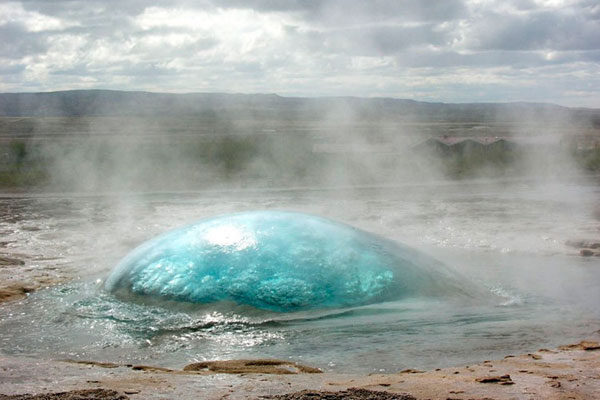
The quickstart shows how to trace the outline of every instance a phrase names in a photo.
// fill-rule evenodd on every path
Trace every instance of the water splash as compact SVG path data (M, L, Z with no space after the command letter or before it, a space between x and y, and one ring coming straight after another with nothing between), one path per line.
M346 225L315 216L298 213L270 211L257 211L221 216L200 221L195 224L164 234L141 245L124 258L107 279L104 287L118 294L133 294L169 300L197 303L228 301L274 311L290 311L363 305L417 295L465 294L464 285L440 263L407 247Z

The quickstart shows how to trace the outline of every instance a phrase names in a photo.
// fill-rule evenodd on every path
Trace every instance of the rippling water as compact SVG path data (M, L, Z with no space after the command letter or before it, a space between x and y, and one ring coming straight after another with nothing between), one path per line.
M438 367L472 362L561 344L593 335L600 327L600 260L581 258L563 244L567 239L598 236L598 222L590 214L600 196L598 186L513 184L505 186L481 184L342 190L302 190L219 192L82 197L64 196L6 197L0 201L1 254L20 256L25 262L18 272L25 277L43 274L71 277L69 283L38 291L22 301L0 305L0 352L51 358L73 358L102 361L133 362L178 367L197 360L254 357L292 358L327 370L365 372ZM436 257L468 277L488 295L473 300L447 301L418 298L354 308L280 314L227 303L200 306L181 304L146 304L120 301L102 290L102 281L120 258L136 245L157 234L208 216L252 209L276 209L302 211L329 217L410 245Z

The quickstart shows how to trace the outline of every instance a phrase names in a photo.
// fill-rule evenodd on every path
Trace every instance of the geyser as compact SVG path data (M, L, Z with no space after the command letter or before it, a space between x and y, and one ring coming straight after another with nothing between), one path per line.
M107 289L118 294L131 294L184 302L201 303L229 301L275 311L285 311L362 305L417 295L439 295L462 292L462 285L441 263L407 247L350 226L315 216L292 212L256 211L213 217L167 233L146 242L134 250L120 262L104 284Z

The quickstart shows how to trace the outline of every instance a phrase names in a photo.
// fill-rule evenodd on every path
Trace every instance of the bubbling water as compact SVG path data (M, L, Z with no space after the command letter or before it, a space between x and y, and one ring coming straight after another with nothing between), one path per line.
M417 296L469 295L465 281L439 262L412 249L350 226L315 216L299 213L275 211L253 211L210 218L152 239L135 249L120 262L104 284L107 289L117 294L147 296L151 298L196 303L212 303L222 301L230 301L272 311L286 312L310 309L356 306Z

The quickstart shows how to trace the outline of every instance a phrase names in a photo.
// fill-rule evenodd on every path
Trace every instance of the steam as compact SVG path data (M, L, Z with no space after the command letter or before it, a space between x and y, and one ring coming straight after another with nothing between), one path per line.
M236 95L189 99L182 95L171 96L169 101L143 103L148 94L135 106L136 94L107 92L82 108L86 115L61 117L45 116L30 118L26 128L20 120L11 122L16 128L29 129L25 138L13 140L24 148L11 150L26 169L34 169L42 173L46 191L100 193L124 193L152 191L182 191L308 187L328 188L428 184L449 180L459 184L472 179L500 179L538 181L580 179L583 175L576 142L590 127L590 117L577 121L577 111L555 106L523 104L456 105L412 104L390 99L327 98L321 99L268 98L248 96L241 102ZM492 142L499 139L507 143L502 149L477 144L476 140ZM75 111L53 105L49 113L67 115ZM117 99L128 96L127 102L111 105L111 95ZM453 146L434 141L449 138L459 145ZM75 92L80 101L85 102L85 92ZM193 112L181 114L182 104ZM158 114L159 106L167 107Z
M18 116L5 118L15 133L13 173L25 182L20 190L64 195L107 196L105 204L116 221L106 230L90 225L94 237L104 238L91 245L108 254L114 245L120 249L103 268L107 270L133 246L159 233L213 214L269 208L303 211L336 219L428 251L446 245L446 230L427 236L395 222L409 219L414 212L425 221L434 220L444 229L455 233L456 242L467 248L481 239L483 248L500 251L526 251L527 247L568 253L566 240L594 238L594 225L563 228L564 233L530 232L518 243L511 239L522 231L523 215L507 214L503 217L506 234L499 235L498 243L489 242L490 230L499 229L492 223L488 227L477 213L486 206L484 192L511 199L511 191L521 191L524 186L535 192L549 219L558 212L556 207L567 207L572 213L590 218L596 211L597 195L580 184L594 181L594 176L582 168L578 139L593 128L594 111L533 104L432 104L390 99L328 98L285 98L268 95L160 95L119 92L76 92L78 101L57 103L50 107L25 105ZM150 226L140 224L142 214L156 212L139 206L141 193L190 193L196 196L214 196L215 207L204 204L191 214L174 215L172 209ZM436 199L452 193L473 197L473 223L467 230L450 217L452 212ZM465 141L484 138L504 139L510 146L498 151L481 146L467 150L430 146L445 137ZM304 200L283 202L272 194L287 191ZM398 209L378 209L376 204L386 204L397 198ZM417 201L419 208L402 210ZM115 244L117 236L130 238ZM362 212L373 214L364 219ZM555 220L557 226L567 221ZM90 218L96 218L92 208Z
M452 341L481 331L482 345L466 340L460 353L469 355L507 333L513 340L493 343L505 354L507 346L539 346L539 326L548 327L550 341L566 338L564 332L582 336L587 328L573 323L597 318L597 272L586 264L586 258L569 256L563 242L596 229L598 224L582 216L597 203L597 193L568 182L585 177L569 147L562 147L561 139L583 130L569 118L549 120L529 113L492 116L487 121L449 120L461 116L460 106L440 106L437 114L384 112L386 101L357 99L276 99L295 103L285 115L246 106L234 111L222 110L209 118L192 115L110 115L22 118L35 123L19 166L21 172L29 166L42 167L47 177L30 191L44 191L38 205L52 205L41 219L35 206L24 221L2 226L15 253L34 253L25 268L41 270L69 267L68 277L98 284L79 286L61 304L65 308L74 294L86 314L108 321L103 312L131 313L97 290L112 268L136 246L159 234L210 216L259 209L291 210L329 217L423 251L470 279L478 288L489 288L486 306L478 299L460 306L448 303L441 309L453 317L441 329L449 336L423 335L427 340L452 343L451 354L458 354ZM522 147L505 164L419 149L418 145L431 137L463 137L499 134L512 141L550 134L562 138L544 147ZM41 292L33 311L56 309ZM158 342L150 347L138 347L134 354L160 353L165 348ZM474 315L477 322L491 315L497 323L465 324L465 315ZM126 353L112 331L97 331L115 341L115 353ZM439 305L428 304L416 320L427 320ZM585 316L568 311L569 320L557 317L563 310L591 311ZM74 322L71 336L82 337L79 322ZM133 330L152 332L146 320ZM63 318L46 318L49 324L60 321L60 332L64 332ZM182 353L167 346L168 356L181 357ZM63 348L72 352L73 340L66 340ZM124 325L135 324L136 318L122 318ZM111 356L103 346L97 358ZM469 166L461 175L451 168ZM432 283L444 277L432 271ZM397 343L387 330L381 336ZM177 337L172 329L166 329L168 338ZM185 337L196 346L206 343ZM61 335L50 335L54 339L65 340ZM10 344L23 339L11 337Z

